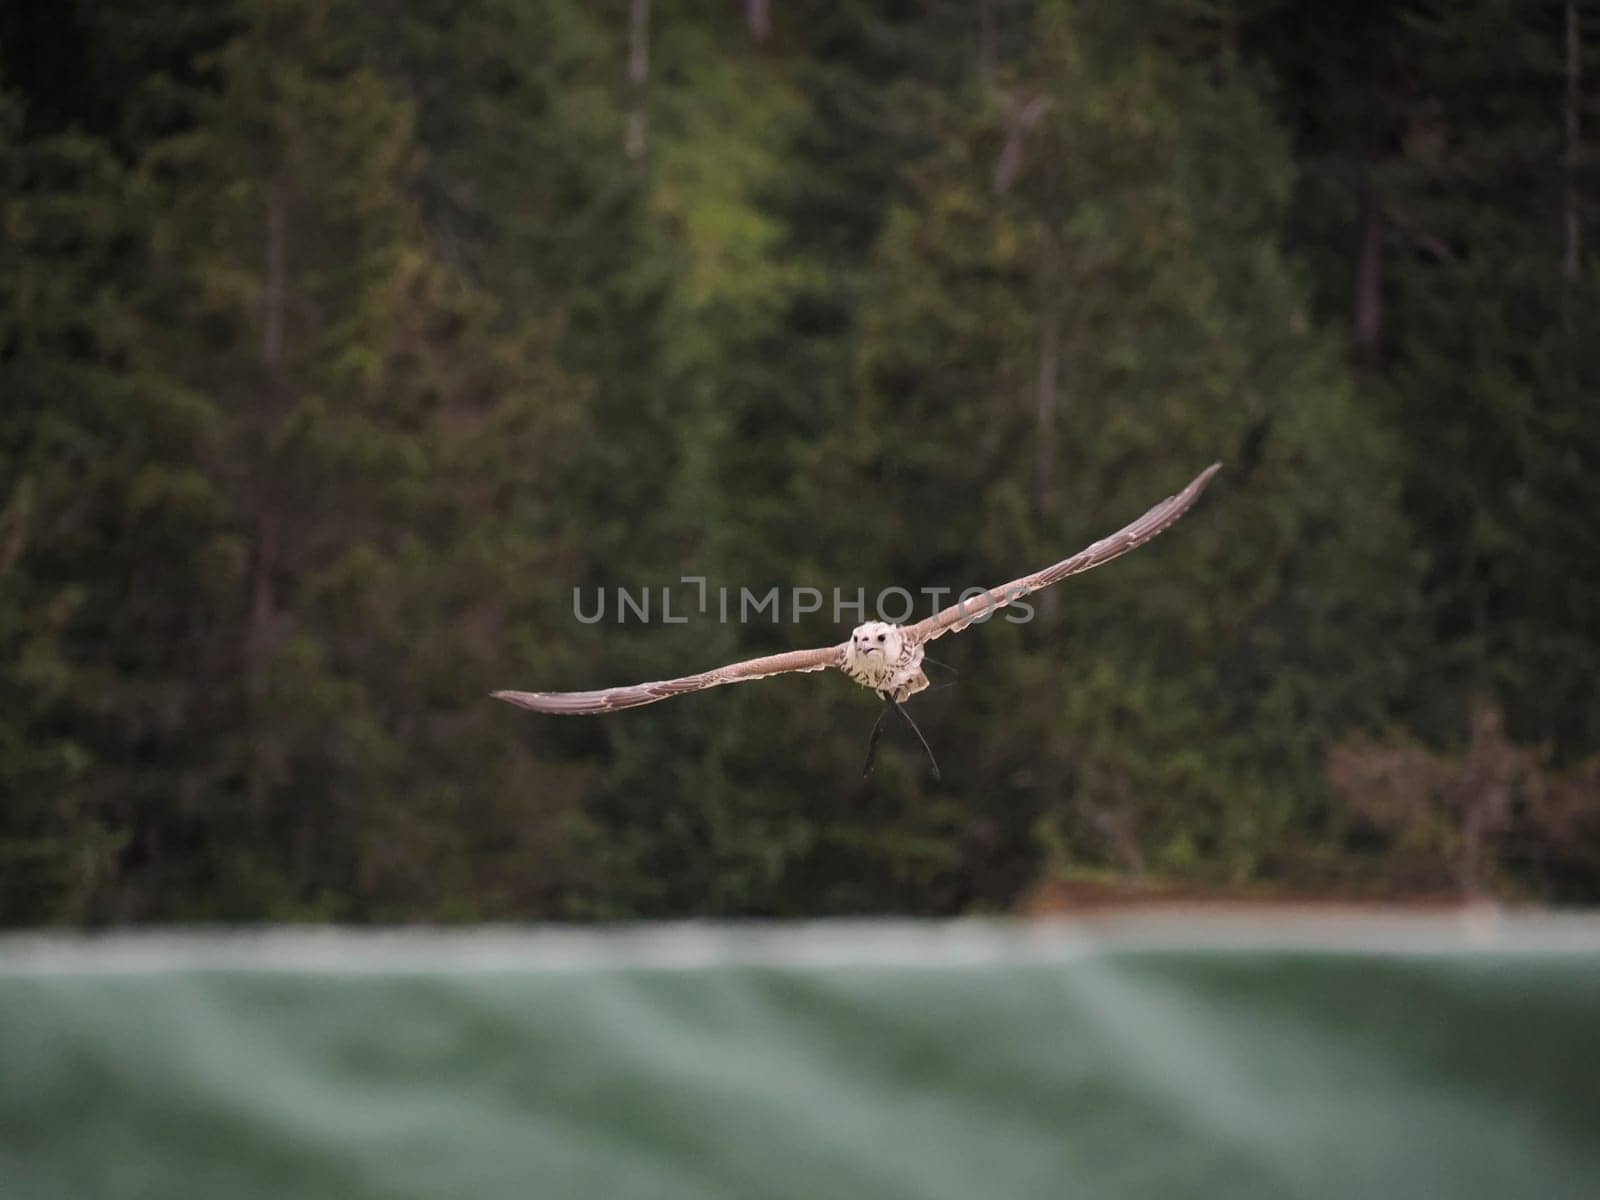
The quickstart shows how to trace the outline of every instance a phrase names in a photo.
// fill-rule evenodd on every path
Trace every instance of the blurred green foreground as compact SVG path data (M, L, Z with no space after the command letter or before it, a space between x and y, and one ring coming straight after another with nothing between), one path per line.
M1599 1184L1600 924L1568 919L1145 918L1076 925L925 924L641 927L622 932L378 934L339 932L0 940L0 1192L5 1197L854 1197L1580 1197Z

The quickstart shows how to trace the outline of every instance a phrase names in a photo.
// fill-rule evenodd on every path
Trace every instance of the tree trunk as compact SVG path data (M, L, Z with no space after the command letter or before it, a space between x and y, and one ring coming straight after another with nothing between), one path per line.
M1575 0L1566 0L1566 104L1565 119L1566 151L1565 240L1563 262L1563 276L1569 282L1576 282L1580 274L1580 211L1578 178L1580 151L1581 72L1579 16Z
M287 206L284 184L274 181L269 190L267 208L265 279L263 291L262 338L262 362L270 376L280 371L283 354L287 258Z
M1036 381L1035 508L1039 518L1047 518L1054 514L1056 494L1055 468L1057 435L1056 431L1060 366L1061 313L1060 308L1060 245L1055 231L1046 220L1042 224L1039 267L1039 344Z
M1381 285L1382 261L1382 214L1375 187L1370 173L1363 178L1360 191L1360 225L1353 316L1353 343L1356 361L1369 364L1376 360L1382 332L1382 308Z
M246 644L248 680L252 690L256 690L261 662L267 650L271 631L276 621L276 606L272 579L278 567L281 544L281 523L277 504L271 497L270 487L263 487L259 498L249 584L249 613Z
M265 380L265 395L256 432L260 445L268 443L285 388L284 374L288 272L288 213L287 186L280 180L271 184L267 201L265 278L263 292L261 357ZM281 523L269 464L260 462L255 501L255 541L250 578L249 612L246 637L246 678L251 687L276 615L272 579L277 567L281 543Z
M263 688L263 666L278 619L273 581L279 566L282 541L282 519L271 467L264 453L256 468L254 538L250 564L244 649L243 679L248 699L247 720L255 726L257 702ZM257 448L267 445L284 390L288 276L288 188L281 179L270 184L267 200L261 347L261 358L265 379L264 401L256 423ZM260 762L260 737L252 730L247 770L247 788L253 812L258 821L264 817L266 805L265 775Z
M1039 265L1039 338L1035 406L1035 512L1041 526L1052 529L1057 507L1058 412L1062 313L1061 299L1062 281L1060 236L1047 218L1042 220ZM1049 589L1040 594L1037 601L1044 617L1053 616L1057 610L1057 589Z
M764 42L771 34L770 0L747 0L745 5L747 28L751 39L756 42Z
M995 0L977 0L977 13L979 30L978 51L978 72L981 83L987 87L992 83L998 56L996 21L993 6Z
M630 0L628 38L628 68L627 72L629 104L625 138L625 151L629 157L637 158L644 153L646 142L646 95L649 73L649 38L650 0Z

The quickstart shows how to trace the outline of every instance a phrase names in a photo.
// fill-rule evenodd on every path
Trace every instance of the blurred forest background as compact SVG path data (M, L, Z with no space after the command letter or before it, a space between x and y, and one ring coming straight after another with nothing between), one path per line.
M1600 310L1596 310L1600 6L1534 0L1321 4L1265 0L469 0L9 0L0 10L0 922L245 919L432 920L1007 910L1048 881L1133 878L1207 888L1600 901ZM937 785L904 730L891 730L870 787L857 776L876 702L834 674L725 690L599 720L541 719L486 699L491 688L583 688L682 674L738 656L839 640L828 609L798 623L578 623L572 589L659 588L690 574L732 588L992 585L1060 557L1126 522L1216 458L1228 465L1194 513L1152 547L1037 600L1038 617L940 643L957 681L914 706L947 774Z

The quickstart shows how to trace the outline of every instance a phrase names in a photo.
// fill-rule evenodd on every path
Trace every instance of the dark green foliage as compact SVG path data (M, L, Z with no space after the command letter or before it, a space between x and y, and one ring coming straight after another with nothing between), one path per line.
M1593 753L1600 744L1600 713L1592 684L1600 669L1600 549L1591 514L1600 510L1600 480L1592 469L1600 450L1600 414L1592 400L1600 381L1593 253L1581 244L1577 275L1563 271L1565 190L1571 182L1580 230L1592 235L1599 213L1590 154L1568 167L1561 116L1567 65L1562 5L1477 3L1460 12L1426 11L1413 22L1417 57L1427 67L1427 87L1412 104L1409 133L1389 184L1404 240L1394 273L1397 338L1389 374L1402 401L1403 430L1418 448L1409 483L1418 516L1440 535L1429 557L1428 602L1435 619L1444 669L1464 693L1495 697L1506 706L1510 732L1519 740L1550 743L1564 760ZM1591 135L1600 107L1583 99L1577 117ZM1580 46L1580 69L1592 74L1600 60ZM1600 32L1588 13L1588 46ZM1459 707L1449 717L1464 728Z
M915 199L895 214L884 237L862 364L867 406L849 437L873 492L919 515L918 537L892 528L876 549L897 577L962 584L1005 579L1105 532L1214 456L1233 464L1227 483L1174 542L1057 597L1039 596L1037 622L948 650L974 680L964 685L960 719L980 730L978 761L1020 838L1032 830L1061 862L1249 877L1266 870L1318 793L1321 748L1342 729L1382 720L1403 681L1402 658L1410 647L1408 539L1391 478L1394 450L1308 322L1287 267L1270 246L1288 188L1282 145L1247 89L1141 55L1097 72L1070 23L1058 17L1018 69L1015 87L1041 115L1018 137L1014 113L989 110L914 171ZM1054 400L1060 440L1048 442L1037 398L1045 321L1060 321Z
M654 0L647 88L626 86L627 8L558 0L404 4L325 0L164 1L140 7L20 4L0 18L0 919L14 922L291 918L374 920L966 910L1005 907L1045 875L1118 870L1202 880L1410 884L1452 875L1457 835L1436 813L1488 812L1437 765L1411 773L1445 789L1422 827L1378 819L1405 763L1454 763L1472 711L1501 707L1525 794L1498 863L1473 874L1501 890L1593 900L1592 857L1559 851L1600 752L1600 640L1594 255L1565 260L1568 198L1586 235L1597 213L1590 154L1567 151L1563 4L1366 5L1316 16L1286 4L781 3L770 40L752 43L736 8ZM1059 557L1124 522L1218 457L1228 465L1199 509L1153 547L933 651L958 673L915 703L948 776L936 786L904 729L891 729L870 788L856 778L877 702L836 675L752 685L588 722L533 718L485 700L492 687L585 687L686 673L733 657L837 640L827 592L994 584ZM798 622L718 623L714 589L820 587L825 609ZM651 589L653 623L579 623L572 598ZM1361 247L1375 248L1376 292L1353 288ZM642 154L623 153L631 104L646 116ZM680 576L704 576L714 599L703 615ZM663 586L689 624L660 623Z
M181 497L186 466L182 445L195 415L169 382L119 370L126 359L128 331L119 308L143 266L140 218L147 216L129 176L97 140L67 132L25 136L24 107L9 95L0 98L0 458L0 707L0 794L6 799L0 905L21 919L86 916L126 840L92 803L96 742L126 735L113 698L131 674L148 666L134 647L112 645L103 634L147 621L158 626L170 615L119 603L140 566L122 547L144 535L160 550L182 541L189 514L204 506L203 496ZM151 700L166 695L161 683L147 678Z

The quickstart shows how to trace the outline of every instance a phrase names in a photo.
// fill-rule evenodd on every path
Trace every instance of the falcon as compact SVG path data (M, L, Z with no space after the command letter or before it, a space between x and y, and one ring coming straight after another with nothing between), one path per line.
M680 678L590 691L566 692L496 691L492 697L538 712L565 715L596 715L651 704L671 697L782 674L838 669L857 683L876 692L886 703L872 731L863 776L870 774L884 720L892 709L903 717L927 751L935 779L940 778L937 763L924 736L902 704L930 684L922 668L927 644L947 634L958 632L1023 597L1126 554L1168 529L1193 505L1222 464L1214 463L1176 494L1158 503L1132 523L1051 566L958 602L913 625L869 621L855 627L849 639L838 645L759 657Z

